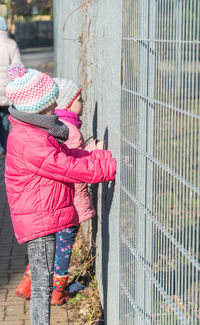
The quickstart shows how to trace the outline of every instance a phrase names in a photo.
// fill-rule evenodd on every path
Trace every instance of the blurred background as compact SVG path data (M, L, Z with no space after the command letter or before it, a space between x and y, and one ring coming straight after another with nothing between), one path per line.
M11 37L15 39L21 51L24 64L32 68L36 68L53 76L53 4L53 0L5 0L0 2L0 15L6 18L8 22L8 30Z

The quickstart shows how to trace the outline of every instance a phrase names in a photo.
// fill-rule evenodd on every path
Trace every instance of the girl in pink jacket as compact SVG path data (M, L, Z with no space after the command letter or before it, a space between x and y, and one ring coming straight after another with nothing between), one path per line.
M74 191L74 183L92 183L109 181L115 179L116 163L109 151L100 151L96 150L89 154L86 150L70 149L64 144L68 136L68 129L66 125L59 121L54 112L58 95L58 86L50 76L33 69L27 69L21 64L16 64L8 67L8 75L11 80L6 89L6 95L12 103L10 110L10 121L13 127L8 137L5 173L6 188L11 217L16 237L19 243L27 242L27 247L32 277L31 282L31 291L30 312L32 325L45 324L50 325L50 309L51 293L53 289L53 279L56 233L65 229L79 224L79 218L73 203Z
M58 84L59 88L59 95L57 99L57 106L54 113L58 115L60 121L64 123L68 127L69 131L69 135L67 140L65 143L69 149L70 148L84 149L90 152L99 149L99 150L103 149L103 142L96 139L90 144L86 146L85 142L80 130L82 123L80 116L82 115L83 107L84 102L82 96L82 89L74 81L66 79L54 78L54 81ZM74 204L77 211L78 212L79 222L80 223L94 217L95 213L91 198L89 193L87 184L83 183L76 183L75 185Z
M76 83L71 80L57 78L53 80L59 85L59 96L57 100L58 105L55 112L58 116L60 121L64 123L69 129L69 137L65 143L69 149L70 148L84 149L90 152L97 149L103 149L103 142L96 139L89 145L85 147L85 142L81 133L80 130L82 122L79 118L82 114L83 107L82 90ZM71 227L58 232L56 236L56 250L54 272L54 278L58 281L62 279L64 286L68 275L68 268L72 252L72 248L79 226ZM76 210L78 214L79 222L80 223L90 219L94 217L96 212L95 212L90 195L88 191L88 187L86 183L75 183L74 204ZM63 302L65 298L61 298L54 295L52 303L59 304ZM62 283L60 283L60 288L62 288ZM53 289L56 290L56 285Z

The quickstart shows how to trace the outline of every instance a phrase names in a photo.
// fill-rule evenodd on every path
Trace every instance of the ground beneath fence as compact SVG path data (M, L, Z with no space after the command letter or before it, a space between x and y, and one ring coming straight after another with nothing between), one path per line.
M67 320L66 324L76 324L78 325L87 324L104 325L103 313L99 296L97 283L96 278L93 271L93 264L94 258L91 258L90 252L84 239L83 233L81 227L76 239L73 250L72 257L69 270L70 274L70 279L71 283L75 282L79 282L85 286L85 289L76 294L74 298L70 299L64 307L66 311L67 315Z

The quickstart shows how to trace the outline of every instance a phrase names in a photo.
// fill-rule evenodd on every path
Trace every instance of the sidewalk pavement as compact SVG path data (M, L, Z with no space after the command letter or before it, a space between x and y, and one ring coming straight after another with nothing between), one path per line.
M42 72L44 72L50 74L53 78L54 74L54 55L53 48L49 47L47 48L41 48L25 49L21 52L22 54L22 58L23 62L26 67L36 69Z
M6 196L4 180L4 159L0 158L0 325L31 325L29 314L29 302L16 296L15 293L16 288L21 280L27 263L26 245L24 244L19 245L16 240L14 235ZM67 315L65 306L53 306L51 316L51 325L65 325L70 324L67 319Z
M47 47L42 47L30 48L20 49L21 54L37 53L52 52L53 52L54 48L53 50L53 47L49 47L51 46Z

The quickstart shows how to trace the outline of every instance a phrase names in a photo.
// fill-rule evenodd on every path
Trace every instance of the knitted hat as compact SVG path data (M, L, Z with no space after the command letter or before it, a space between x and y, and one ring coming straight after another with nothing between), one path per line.
M6 19L4 17L0 16L0 31L7 31L8 29L8 27Z
M26 69L23 64L18 63L14 63L8 67L7 74L11 80L7 86L5 91L6 95L11 102L17 110L26 112L27 113L38 113L46 109L52 105L56 100L58 96L58 86L49 75L38 71L34 69Z
M74 81L67 79L58 78L54 78L54 80L57 84L59 88L59 95L57 99L57 101L58 107L55 109L65 109L69 108L80 93L82 90L79 85L77 85Z

